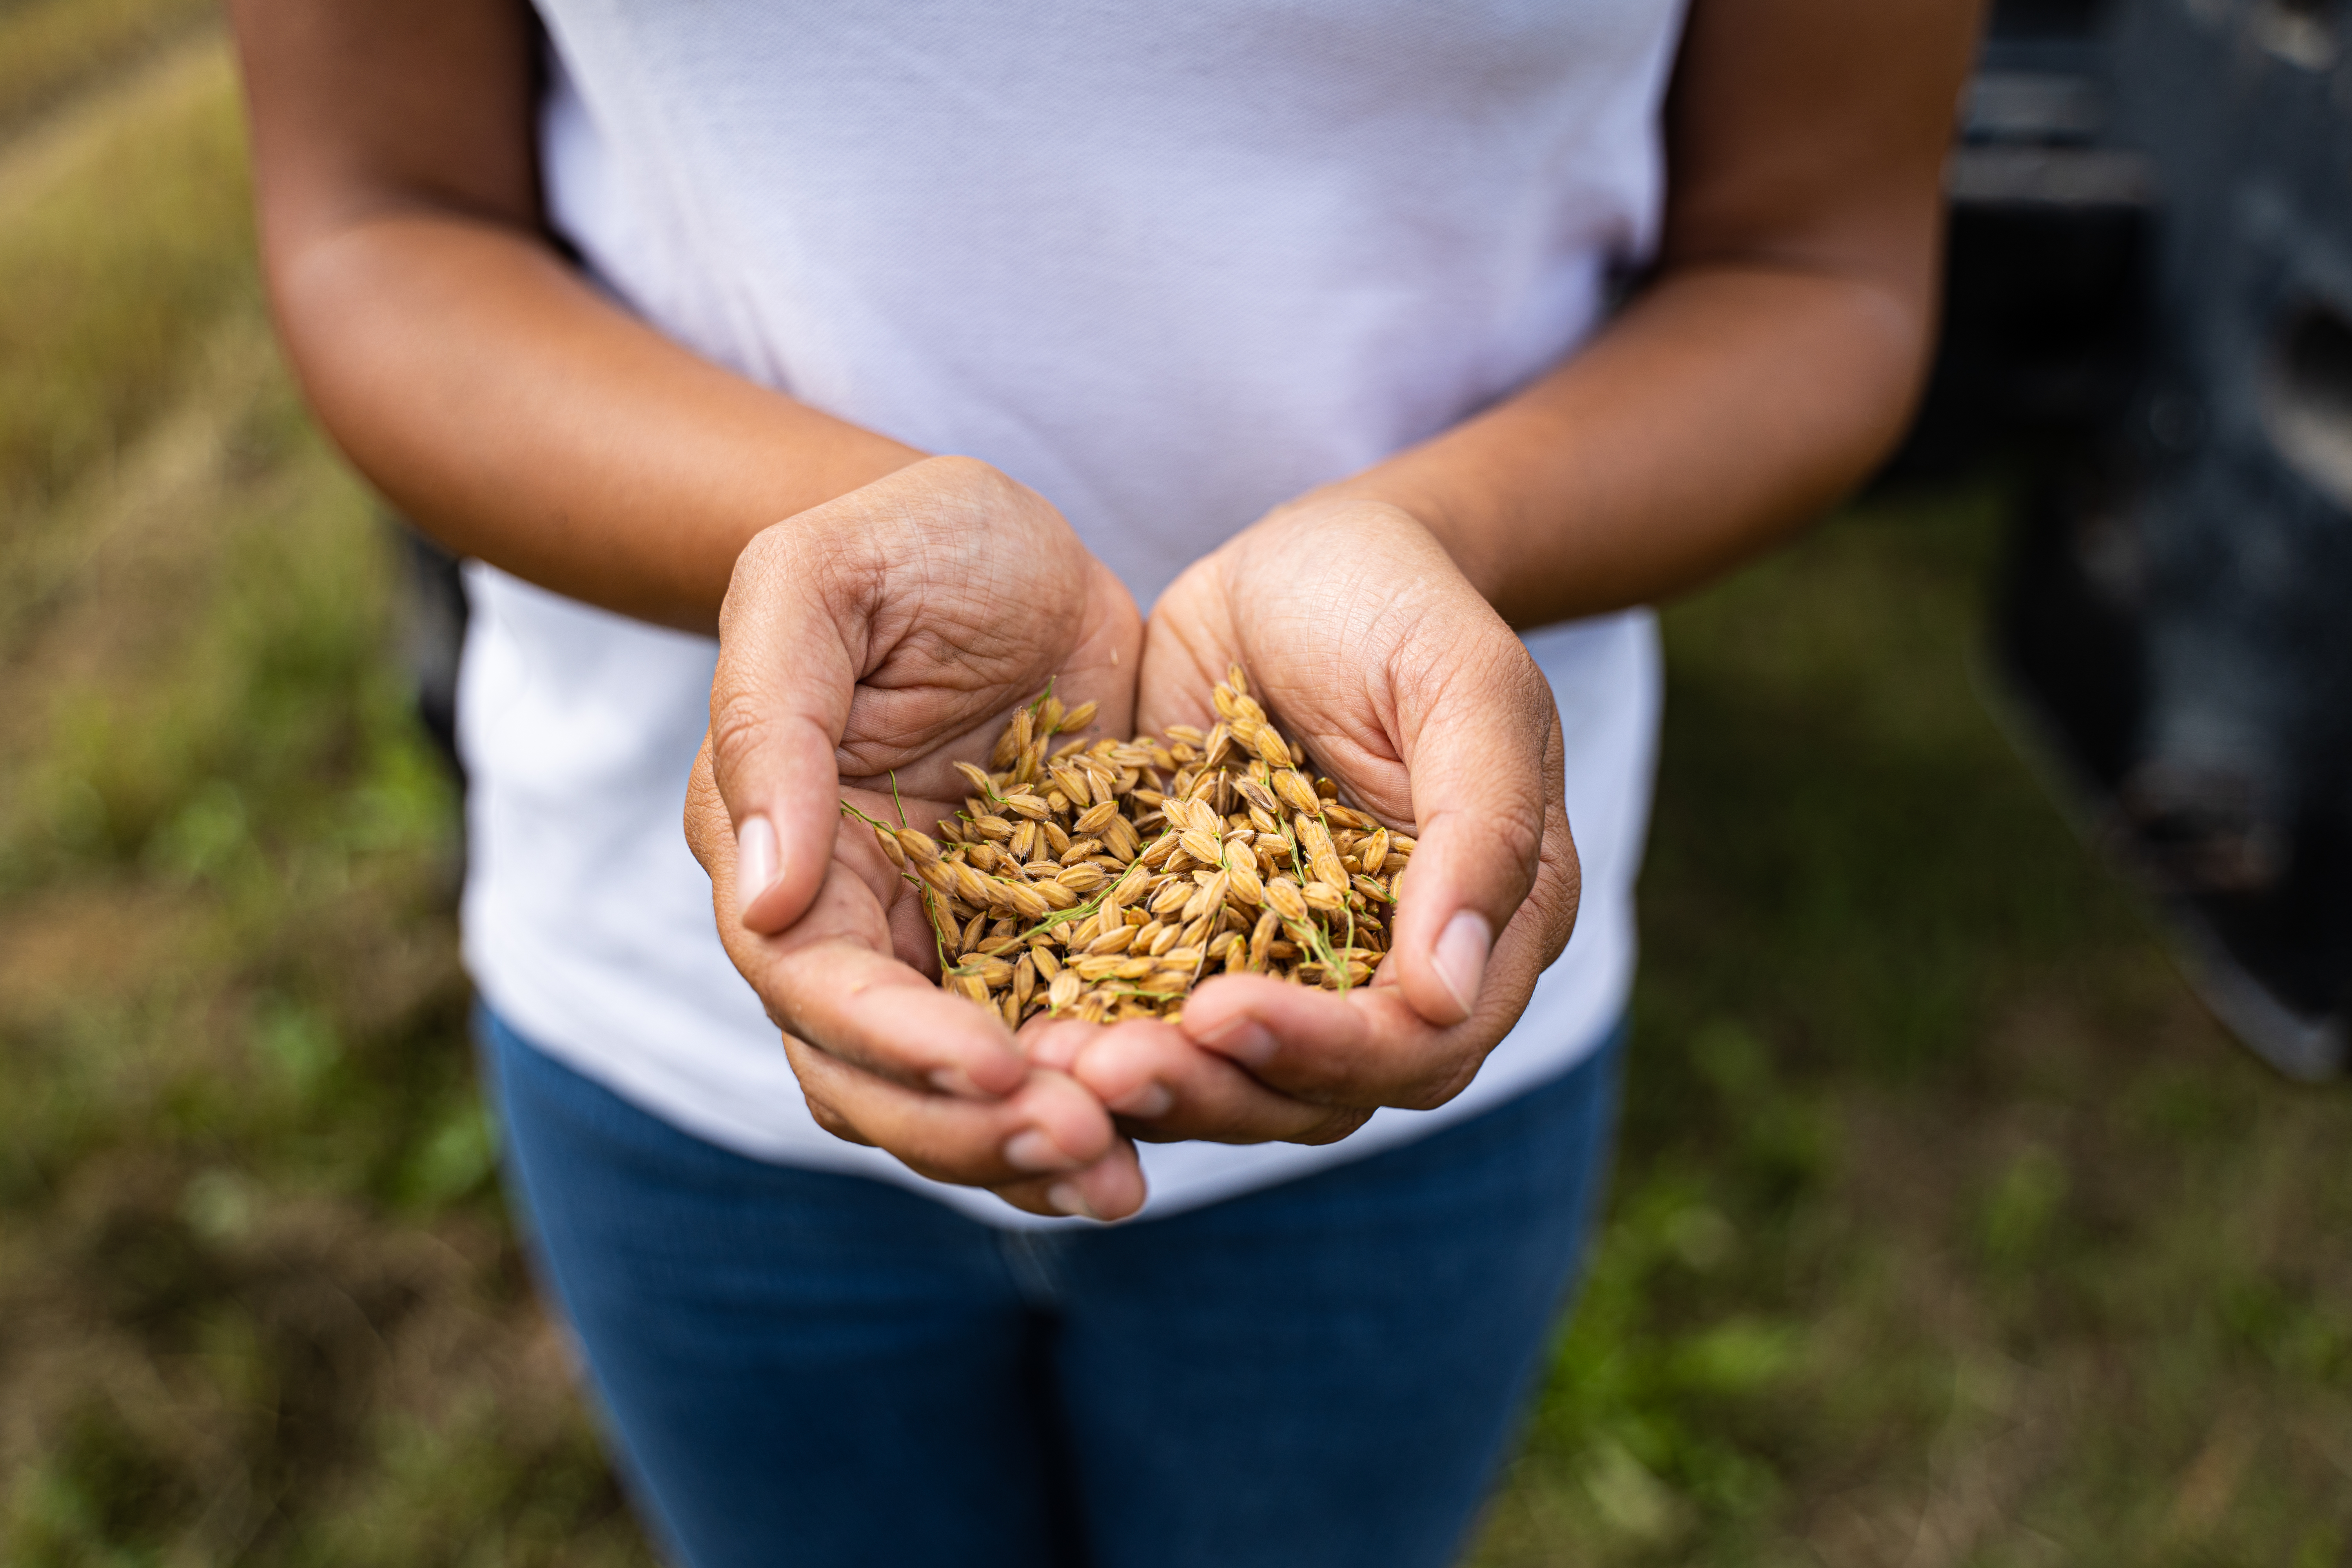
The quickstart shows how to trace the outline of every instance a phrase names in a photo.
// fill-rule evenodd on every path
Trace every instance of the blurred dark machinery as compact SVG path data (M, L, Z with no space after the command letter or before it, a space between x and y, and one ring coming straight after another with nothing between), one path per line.
M2352 0L2036 0L1999 5L1948 174L1954 202L1945 342L1918 426L1890 471L1896 480L1949 471L2002 452L2028 475L1995 611L1993 665L2010 710L2093 835L2156 896L2199 990L2233 1032L2284 1073L2319 1079L2352 1068Z

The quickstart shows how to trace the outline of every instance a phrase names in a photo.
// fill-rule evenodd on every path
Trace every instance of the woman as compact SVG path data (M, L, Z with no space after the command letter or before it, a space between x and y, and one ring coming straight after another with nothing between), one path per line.
M1572 1273L1606 1148L1659 679L1648 601L1706 579L1797 527L1867 471L1904 426L1932 320L1940 160L1973 26L1968 0L1601 0L1439 9L1380 0L1211 1L1150 11L1040 5L654 5L621 0L239 0L268 265L283 335L320 416L360 468L474 567L461 727L474 784L465 932L516 1189L652 1526L686 1563L1440 1563L1459 1549ZM946 816L1010 708L1053 679L1112 734L1199 720L1230 661L1326 772L1420 842L1379 984L1342 997L1226 975L1196 992L1178 1025L1034 1023L1018 1039L918 973L929 939L869 839L835 832L838 797Z

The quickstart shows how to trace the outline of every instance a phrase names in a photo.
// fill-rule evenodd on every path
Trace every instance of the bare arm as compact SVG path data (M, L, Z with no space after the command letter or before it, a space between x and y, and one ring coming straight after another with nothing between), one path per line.
M1266 702L1356 798L1420 837L1377 978L1343 996L1244 973L1216 977L1188 998L1179 1030L1139 1022L1092 1037L1064 1031L1033 1045L1033 1058L1066 1067L1142 1136L1323 1140L1344 1135L1375 1107L1442 1104L1472 1080L1570 935L1581 875L1564 808L1560 729L1549 688L1506 621L1526 626L1643 602L1705 580L1800 525L1866 473L1904 429L1929 347L1941 204L1939 173L1976 20L1976 0L1696 0L1669 102L1670 198L1658 274L1589 349L1511 399L1417 447L1277 510L1190 570L1154 606L1137 704L1143 726L1207 719L1206 690L1231 660L1258 673Z
M587 286L544 232L535 174L534 24L520 0L231 0L250 100L268 273L282 334L318 415L366 475L445 542L570 596L691 630L723 630L709 732L688 804L689 840L713 871L719 935L786 1037L812 1114L841 1137L878 1144L926 1174L983 1186L1036 1212L1131 1213L1143 1197L1135 1155L1098 1102L1062 1074L1031 1070L1002 1022L932 984L904 958L930 951L909 896L868 836L837 836L837 804L874 773L943 813L962 788L950 761L984 754L992 719L1057 675L1071 698L1098 697L1105 726L1126 727L1140 626L1131 600L1044 500L969 459L930 458L720 370L653 331ZM1017 609L996 595L1017 582Z
M1473 584L1512 624L1529 626L1653 600L1704 581L1798 528L1865 476L1906 428L1928 354L1936 305L1942 205L1939 174L1975 37L1979 0L1696 0L1668 100L1669 200L1655 279L1584 353L1494 409L1323 492L1392 502L1427 524Z
M443 542L569 595L662 624L710 631L741 549L760 530L912 463L921 454L723 371L659 335L592 289L551 245L541 220L534 145L536 26L523 0L232 0L250 109L266 266L282 335L318 415L360 469Z

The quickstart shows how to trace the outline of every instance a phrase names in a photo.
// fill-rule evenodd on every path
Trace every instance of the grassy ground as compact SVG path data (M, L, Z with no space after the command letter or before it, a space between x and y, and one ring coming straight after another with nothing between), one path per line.
M233 91L222 51L171 5L0 0L0 26L85 27L47 76L0 79L0 1561L16 1564L644 1563L570 1387L563 1349L532 1306L490 1184L490 1145L469 1082L451 915L455 804L387 669L392 554L364 498L306 425L270 350L253 281ZM2287 1088L2231 1048L2195 1006L2124 899L2085 858L1984 715L1966 665L1997 497L1990 492L1876 507L1668 616L1673 694L1644 913L1648 948L1618 1191L1580 1315L1561 1341L1529 1438L1477 1551L1483 1563L2344 1563L2352 1524L2352 1098Z
M2286 1086L2230 1045L2190 998L2120 891L2088 861L1993 726L1969 681L1969 647L1993 532L1990 495L1861 514L1669 616L1670 715L1643 910L1647 950L1617 1197L1580 1314L1561 1342L1533 1436L1486 1540L1486 1563L2340 1563L2352 1528L2352 1100Z

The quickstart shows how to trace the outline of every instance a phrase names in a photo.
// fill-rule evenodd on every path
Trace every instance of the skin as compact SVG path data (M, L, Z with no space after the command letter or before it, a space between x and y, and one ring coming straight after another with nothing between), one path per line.
M1129 734L1142 626L1130 596L1040 497L972 459L940 457L917 463L756 537L739 557L720 616L720 656L709 735L692 774L687 815L691 844L712 877L717 925L732 960L770 1007L815 1119L838 1136L882 1146L923 1173L982 1185L1034 1212L1095 1208L1130 1213L1144 1193L1133 1150L1098 1099L1065 1072L1027 1063L1000 1020L938 989L935 942L916 895L865 830L834 831L841 798L876 820L927 826L956 813L969 790L952 763L985 761L1007 710L1053 680L1067 703L1097 702L1094 733ZM761 802L754 827L729 813L729 801Z
M1935 301L1942 161L1977 23L1975 0L1696 0L1667 105L1669 192L1660 257L1640 294L1576 358L1454 429L1276 510L1192 567L1139 626L1134 605L1041 497L970 459L935 459L712 366L613 307L567 264L544 230L533 154L534 25L510 0L233 0L251 113L266 262L281 334L321 422L378 487L448 546L581 600L721 638L710 735L694 772L686 821L729 952L776 1019L816 1120L943 1180L983 1185L1026 1209L1119 1218L1142 1204L1136 1138L1329 1141L1383 1106L1441 1104L1472 1079L1572 930L1578 886L1551 698L1510 629L1652 601L1703 582L1785 537L1864 476L1903 430L1926 363ZM839 833L836 798L881 816L891 769L928 818L961 798L949 764L982 759L1006 710L1055 676L1066 699L1097 696L1107 731L1203 720L1209 684L1234 659L1256 673L1275 717L1373 812L1422 837L1380 981L1343 998L1232 975L1202 986L1175 1026L1032 1026L1021 1038L928 984L937 963L909 895L866 832ZM1006 603L1013 562L1051 562L1050 584Z
M1562 733L1549 686L1512 629L1466 583L1424 525L1394 505L1344 497L1291 508L1245 532L1186 573L1156 606L1147 637L1138 706L1145 725L1214 722L1202 694L1234 662L1258 672L1254 691L1353 799L1387 822L1411 825L1419 839L1391 934L1392 954L1370 984L1342 996L1254 975L1221 975L1188 997L1181 1029L1144 1020L1104 1029L1071 1023L1047 1027L1031 1047L1032 1060L1068 1069L1144 1136L1322 1142L1350 1132L1381 1106L1434 1107L1461 1091L1525 1007L1538 975L1560 952L1574 925L1580 869L1563 805Z

